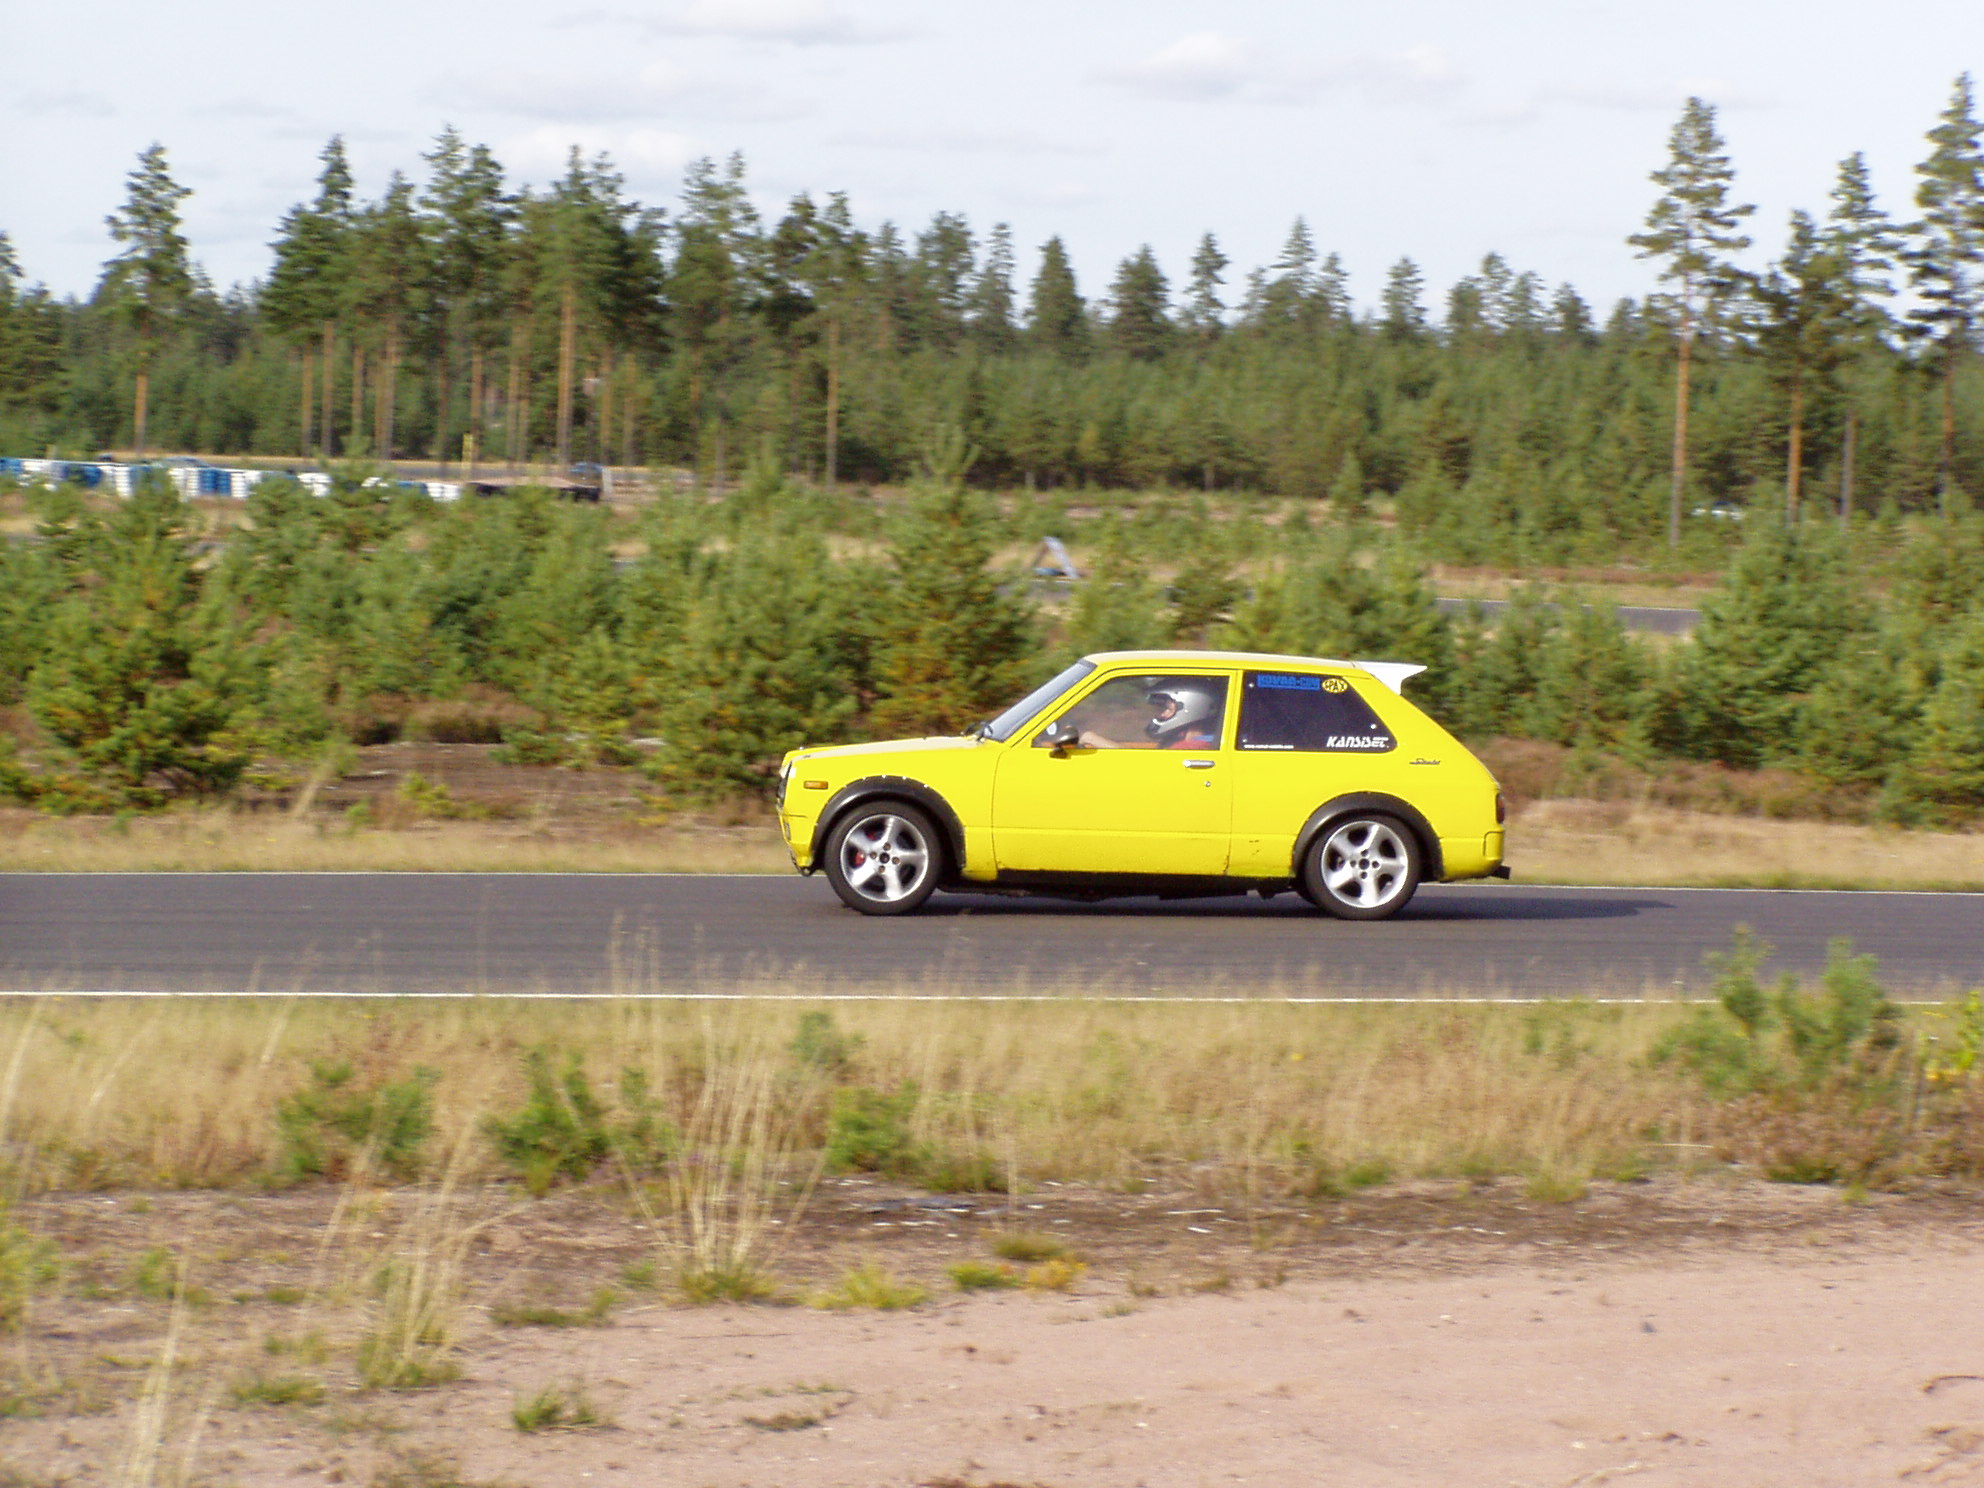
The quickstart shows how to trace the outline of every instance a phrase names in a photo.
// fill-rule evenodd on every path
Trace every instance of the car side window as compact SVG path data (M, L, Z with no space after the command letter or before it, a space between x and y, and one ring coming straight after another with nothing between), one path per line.
M1113 678L1095 689L1056 720L1074 726L1081 748L1198 749L1218 749L1223 732L1228 686L1226 677L1140 674ZM1035 747L1044 747L1046 739L1036 736Z
M1340 676L1250 671L1244 675L1237 746L1241 750L1291 752L1380 753L1397 747L1390 730L1347 680Z

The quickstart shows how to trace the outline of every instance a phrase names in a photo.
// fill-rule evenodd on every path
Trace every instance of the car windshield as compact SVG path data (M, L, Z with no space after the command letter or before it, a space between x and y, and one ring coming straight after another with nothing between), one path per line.
M982 737L1003 743L1019 728L1053 701L1078 683L1096 668L1094 663L1084 660L1075 663L987 723L977 731Z

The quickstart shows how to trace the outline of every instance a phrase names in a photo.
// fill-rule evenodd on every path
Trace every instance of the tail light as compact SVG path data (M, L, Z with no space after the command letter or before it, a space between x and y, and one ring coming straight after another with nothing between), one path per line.
M1495 797L1495 820L1498 826L1505 823L1507 811L1504 796L1498 791Z

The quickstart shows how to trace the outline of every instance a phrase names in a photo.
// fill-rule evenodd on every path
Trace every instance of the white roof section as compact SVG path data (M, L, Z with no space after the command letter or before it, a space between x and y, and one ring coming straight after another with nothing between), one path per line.
M1351 660L1272 654L1195 650L1139 650L1095 653L1083 658L1099 665L1122 663L1144 664L1231 665L1258 667L1320 667L1363 671L1402 697L1403 683L1428 669L1424 665L1391 661Z

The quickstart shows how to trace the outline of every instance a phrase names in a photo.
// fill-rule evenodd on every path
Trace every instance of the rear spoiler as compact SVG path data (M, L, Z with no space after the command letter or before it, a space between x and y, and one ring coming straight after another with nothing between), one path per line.
M1427 670L1424 665L1407 663L1357 660L1354 665L1370 674L1391 690L1402 696L1404 683L1410 678Z

